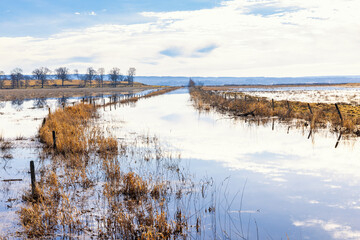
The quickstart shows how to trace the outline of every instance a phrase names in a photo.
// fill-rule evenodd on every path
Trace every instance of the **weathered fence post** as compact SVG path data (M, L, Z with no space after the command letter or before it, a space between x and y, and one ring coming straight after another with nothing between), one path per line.
M52 131L53 143L53 148L56 149L56 135L55 131Z
M30 166L31 180L32 194L32 198L34 199L36 198L35 193L36 183L35 174L34 161L30 161Z
M274 103L274 99L272 99L272 110L274 111L275 104Z
M335 147L336 149L338 146L338 145L340 142L342 136L342 132L340 132L340 134L337 140Z
M307 106L308 105L309 110L312 116L313 113L310 105L308 102Z
M286 114L290 115L291 110L289 101L287 101L288 113Z
M338 103L335 103L335 107L336 107L338 113L341 120L341 124L343 124L343 119L339 108L337 104Z
M49 116L51 114L51 110L50 107L48 108Z

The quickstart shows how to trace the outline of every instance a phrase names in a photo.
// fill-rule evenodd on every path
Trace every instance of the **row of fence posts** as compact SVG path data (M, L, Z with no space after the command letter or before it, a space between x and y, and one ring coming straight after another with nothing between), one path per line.
M335 107L341 122L341 127L343 124L343 118L341 112L337 103L334 103ZM342 136L342 132L341 130L334 148L337 148ZM290 102L288 101L286 101L288 112L287 114L289 115L292 109L291 110ZM229 95L229 98L227 93L222 93L221 95L225 100L230 99L231 99ZM307 106L311 115L312 117L313 115L313 111L311 107L310 103L307 103ZM271 99L271 107L274 112L275 109L275 103L274 99ZM235 102L237 99L237 95L235 92L233 99ZM312 134L312 130L311 128L308 137L309 140ZM273 118L272 126L272 130L274 130L274 120ZM245 94L244 99L244 101L247 102L247 98ZM287 131L288 133L290 128L290 126ZM211 92L211 96L213 93L214 92ZM258 102L260 101L258 97Z
M334 104L340 119L342 124L343 124L343 118L340 110L337 103ZM288 110L288 114L292 111L289 100L288 102L287 100L286 103ZM222 93L222 96L225 100L230 99L230 98L227 93ZM273 98L271 101L271 107L274 112L275 109L275 102ZM308 102L307 105L311 115L313 115L313 112L310 104ZM237 101L237 95L235 92L233 100ZM244 101L247 102L247 97L245 94L244 99ZM259 97L258 99L258 103L260 101ZM210 93L213 94L213 92Z

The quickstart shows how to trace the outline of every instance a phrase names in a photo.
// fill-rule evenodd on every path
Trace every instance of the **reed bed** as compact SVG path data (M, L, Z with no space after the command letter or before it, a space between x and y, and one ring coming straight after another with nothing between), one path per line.
M260 119L264 119L274 117L278 117L280 120L289 121L293 119L302 120L307 127L309 124L311 129L324 128L329 125L333 131L360 136L360 106L341 103L336 105L324 103L308 103L296 101L275 101L271 99L250 96L244 93L234 92L227 92L207 91L199 87L192 87L190 93L197 109L206 110L214 109L223 113L229 113L234 116L243 117L250 117Z

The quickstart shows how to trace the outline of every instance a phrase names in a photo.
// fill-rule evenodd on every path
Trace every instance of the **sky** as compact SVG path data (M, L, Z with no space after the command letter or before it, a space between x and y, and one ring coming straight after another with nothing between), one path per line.
M360 1L356 0L191 0L99 0L0 0L0 71L8 72L19 66L26 73L31 73L35 68L44 66L53 69L63 66L83 72L89 67L98 68L103 67L108 71L113 67L119 67L124 74L129 67L135 67L139 76L173 76L254 77L258 76L273 77L360 75Z

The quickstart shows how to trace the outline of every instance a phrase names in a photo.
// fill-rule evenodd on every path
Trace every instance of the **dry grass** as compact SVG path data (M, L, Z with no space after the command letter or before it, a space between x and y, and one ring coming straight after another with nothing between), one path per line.
M109 102L104 105L97 107L104 107L108 106L115 105L118 103L122 104L135 103L140 99L144 98L148 98L164 94L181 88L182 87L168 87L170 88L166 88L151 92L141 97L135 96L128 98L120 100L119 102L115 101Z
M100 130L95 127L91 127L89 121L96 116L96 110L94 106L89 104L79 104L79 105L67 107L63 109L59 109L49 115L39 131L40 140L49 148L54 148L53 133L54 130L56 134L56 148L53 150L57 153L68 154L83 154L96 151L101 154L111 152L117 152L117 143L116 139L109 137L105 138Z
M222 93L211 91L207 91L198 87L196 87L191 89L191 96L195 104L198 109L206 110L215 109L221 112L226 112L236 116L252 116L258 118L262 118L277 117L281 120L299 119L309 123L312 129L326 127L330 122L332 130L350 134L360 135L360 106L347 104L338 104L343 120L341 120L335 106L336 105L323 103L309 103L294 101L274 101L263 98L250 96L243 93L235 92L230 92Z
M174 91L183 87L168 87L170 88L166 88L155 91L148 94L143 97L146 98L147 98L156 96L164 94L169 92Z
M14 146L13 145L10 141L1 140L3 141L0 141L0 149L1 151L5 151L10 149Z
M40 179L37 183L34 199L29 191L23 197L27 204L18 211L23 231L20 235L29 238L68 238L90 236L98 238L129 239L167 239L185 237L188 224L184 214L180 209L174 217L167 212L170 196L170 182L151 175L143 176L132 171L122 171L120 163L118 159L119 155L131 160L128 155L134 156L138 154L138 159L143 159L142 155L147 154L140 149L120 144L122 151L118 151L118 143L116 139L111 137L105 137L104 134L92 119L96 118L96 108L89 104L81 104L61 109L49 114L39 131L40 140L46 145L44 153L51 158L50 164L44 164L40 170ZM147 164L152 161L164 161L164 154L159 147L157 140L148 138L148 145L154 144L153 154L149 154ZM56 131L56 149L53 149L52 131ZM93 200L95 195L97 204L88 206L88 201Z

